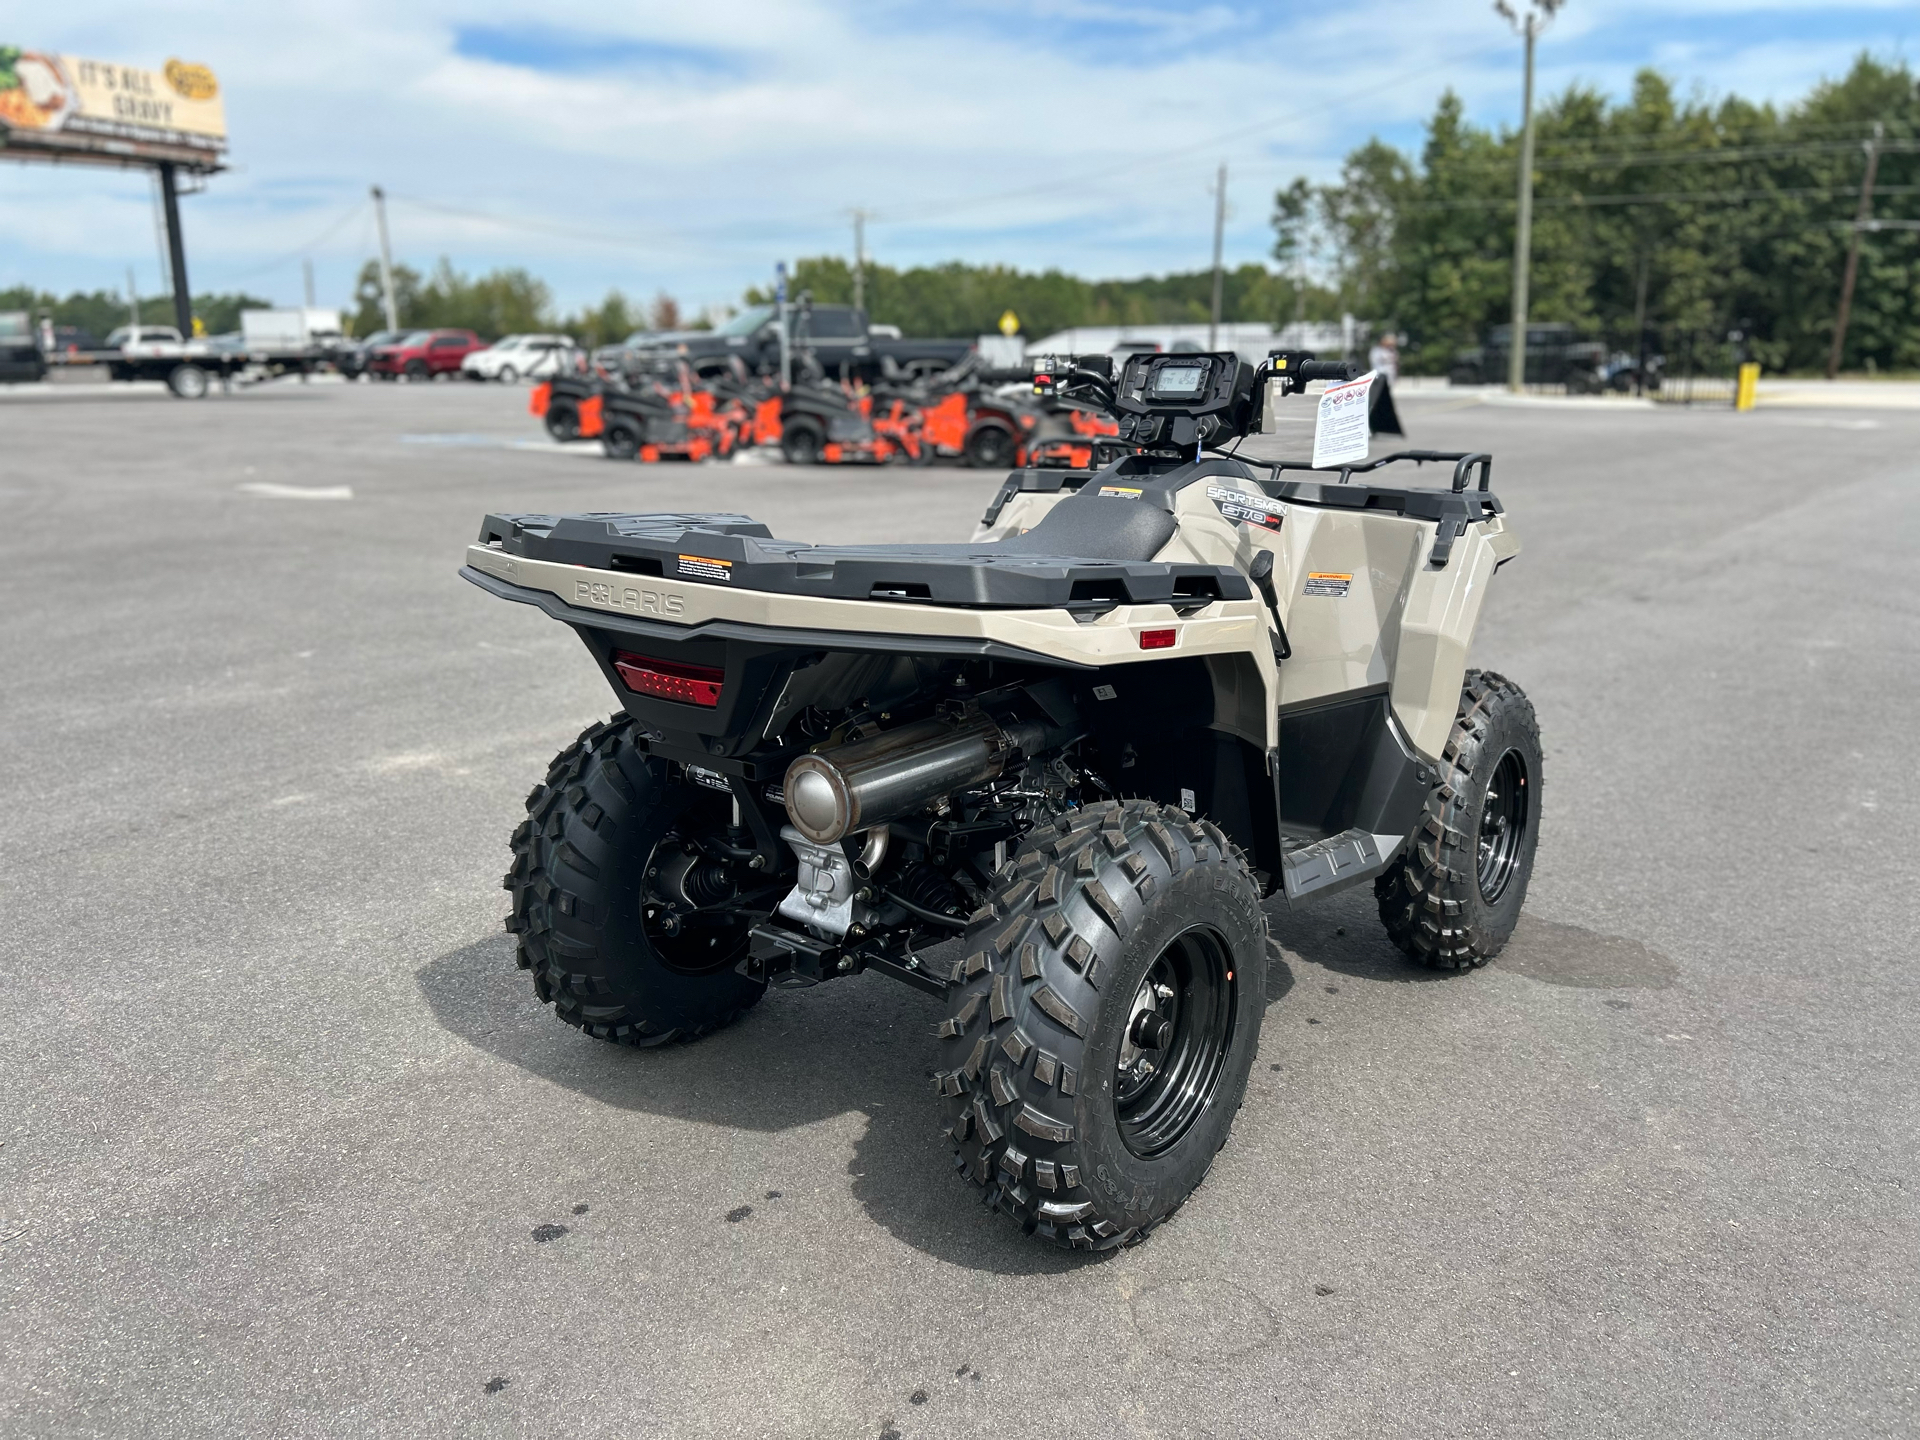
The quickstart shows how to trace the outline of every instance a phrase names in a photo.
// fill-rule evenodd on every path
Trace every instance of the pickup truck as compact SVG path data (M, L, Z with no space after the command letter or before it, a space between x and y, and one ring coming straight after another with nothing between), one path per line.
M875 378L886 372L889 358L906 374L933 374L949 368L974 350L973 341L905 338L885 333L892 327L870 327L866 311L849 306L813 304L802 335L801 306L790 306L787 319L791 338L809 346L827 375L842 378ZM637 354L678 356L697 369L738 356L753 373L774 374L780 370L780 331L776 306L760 305L746 309L715 330L658 332L632 337L627 348Z

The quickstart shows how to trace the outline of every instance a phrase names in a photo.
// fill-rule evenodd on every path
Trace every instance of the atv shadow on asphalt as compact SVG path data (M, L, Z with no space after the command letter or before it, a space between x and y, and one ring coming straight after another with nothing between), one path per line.
M1378 917L1371 885L1362 885L1296 912L1283 900L1269 901L1266 907L1271 937L1285 953L1351 977L1391 983L1420 983L1453 979L1453 972L1433 970L1413 963L1389 940Z
M954 1174L951 1146L939 1132L930 1081L938 1001L874 974L801 991L773 991L739 1023L697 1043L641 1052L603 1044L559 1023L534 997L530 977L515 966L512 937L499 933L442 956L415 973L423 997L442 1028L531 1074L615 1108L749 1131L781 1133L855 1111L868 1119L848 1167L853 1193L875 1222L922 1253L966 1268L1017 1275L1062 1273L1103 1257L1060 1251L1037 1243L979 1203L979 1192ZM1269 946L1269 1005L1281 1000L1293 986L1292 971ZM754 1181L797 1196L810 1178L782 1168ZM715 1198L716 1213L739 1200L731 1194Z
M934 1099L929 1086L938 1001L874 974L803 991L773 991L740 1022L697 1043L638 1052L595 1041L557 1021L534 996L530 977L515 967L512 938L501 933L444 955L416 973L420 991L443 1028L534 1075L613 1107L748 1131L785 1132L855 1111L868 1119L848 1167L853 1193L876 1223L927 1255L969 1268L1008 1274L1047 1274L1075 1269L1088 1257L1043 1247L979 1204L977 1191L953 1173L951 1147L938 1132ZM788 1161L754 1181L796 1197L823 1178L794 1173ZM720 1210L739 1201L730 1195L714 1199Z

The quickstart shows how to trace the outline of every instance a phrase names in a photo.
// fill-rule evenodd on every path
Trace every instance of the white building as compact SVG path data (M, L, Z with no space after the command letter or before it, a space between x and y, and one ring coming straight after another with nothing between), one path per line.
M1326 358L1360 358L1370 327L1348 315L1339 322L1294 322L1278 329L1263 323L1223 323L1217 327L1216 348L1233 350L1252 363L1264 360L1274 349L1307 350ZM1025 345L1027 355L1118 353L1152 346L1166 352L1175 348L1208 350L1210 326L1204 322L1076 327L1053 333Z

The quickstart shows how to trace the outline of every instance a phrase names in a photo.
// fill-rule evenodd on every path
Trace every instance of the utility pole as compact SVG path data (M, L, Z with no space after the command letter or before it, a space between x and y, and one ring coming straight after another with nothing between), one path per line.
M134 270L130 265L127 271L127 291L129 303L130 322L137 332L141 322L141 317Z
M1518 14L1508 0L1495 0L1494 9L1524 36L1523 128L1519 168L1508 380L1509 388L1517 392L1524 389L1528 315L1534 142L1533 91L1535 47L1537 36L1565 0L1522 0L1524 15Z
M1219 167L1215 192L1216 201L1214 223L1212 262L1212 288L1208 350L1217 350L1217 334L1221 319L1223 283L1223 238L1226 201L1227 165L1223 161Z
M393 280L389 238L383 188L373 185L371 194L375 206L380 246L380 264L386 326L389 331L398 331L399 325Z
M791 341L789 332L788 267L784 260L776 263L776 288L777 322L780 345L781 388L783 392L791 388Z
M870 213L864 209L855 207L852 211L854 229L853 306L860 311L865 309L864 280L864 224Z
M1883 124L1875 121L1873 137L1863 142L1866 155L1866 164L1843 279L1840 299L1826 376L1830 381L1836 378L1840 366L1857 274L1862 237L1871 220L1873 187L1875 182L1880 142L1884 132Z
M305 306L310 310L316 307L316 303L313 264L310 258L302 260Z

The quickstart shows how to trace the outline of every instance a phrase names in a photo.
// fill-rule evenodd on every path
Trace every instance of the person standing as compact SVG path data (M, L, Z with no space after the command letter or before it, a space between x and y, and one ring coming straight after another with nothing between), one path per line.
M1386 378L1390 384L1397 383L1399 359L1396 336L1390 332L1379 337L1369 352L1369 368Z

